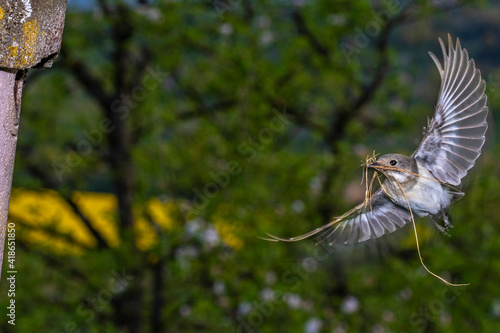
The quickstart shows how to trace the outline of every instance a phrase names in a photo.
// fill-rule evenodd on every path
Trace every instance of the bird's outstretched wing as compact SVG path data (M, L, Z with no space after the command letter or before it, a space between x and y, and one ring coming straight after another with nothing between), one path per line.
M271 239L268 240L291 242L298 241L318 234L319 241L327 240L331 244L342 243L346 244L362 242L371 239L380 237L385 234L391 233L402 227L412 219L409 210L405 209L394 204L388 196L380 189L371 196L371 203L361 204L342 216L323 226L303 235L291 238L282 238L270 235Z
M481 149L485 141L485 134L488 126L486 120L488 109L486 105L487 99L485 92L485 82L481 78L480 71L476 68L473 60L469 58L467 50L461 48L458 38L455 47L453 47L451 38L448 34L448 53L443 42L439 38L444 59L443 67L433 53L429 52L439 71L441 78L441 86L434 118L427 126L423 140L412 156L418 160L440 181L454 185L459 185L462 179L473 166L481 153Z

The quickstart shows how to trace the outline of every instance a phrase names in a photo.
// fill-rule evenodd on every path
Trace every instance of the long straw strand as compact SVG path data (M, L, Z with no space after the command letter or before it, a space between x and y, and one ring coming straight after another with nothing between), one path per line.
M421 254L420 248L419 246L418 235L414 218L413 213L411 208L407 197L404 190L399 182L395 177L394 179L398 184L398 185L402 191L408 206L410 212L416 241L417 249L419 257L421 264L425 269L428 273L432 275L448 285L456 287L469 285L469 283L463 284L457 284L451 283L446 280L438 275L429 270L425 264L424 263Z

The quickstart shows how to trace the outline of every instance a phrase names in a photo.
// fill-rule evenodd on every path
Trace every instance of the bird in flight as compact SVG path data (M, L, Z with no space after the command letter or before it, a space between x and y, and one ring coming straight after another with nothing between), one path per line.
M321 233L321 240L328 240L329 244L342 243L347 244L367 241L393 232L413 220L413 214L431 219L441 232L446 232L451 226L448 215L448 211L451 204L463 197L464 193L455 188L461 185L461 180L474 165L476 160L480 156L488 125L486 119L488 112L485 83L473 60L469 58L467 50L462 48L458 39L454 47L448 34L448 51L439 37L444 59L443 65L432 52L428 52L436 65L441 77L441 85L437 104L433 118L424 129L424 138L414 153L410 156L398 154L389 154L370 159L366 166L385 175L385 180L373 195L368 189L365 201L342 216L334 218L330 223L298 237L284 238L268 235L275 241L298 241Z

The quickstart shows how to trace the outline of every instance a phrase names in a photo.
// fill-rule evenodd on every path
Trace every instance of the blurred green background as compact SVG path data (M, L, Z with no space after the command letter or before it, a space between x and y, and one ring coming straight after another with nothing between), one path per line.
M16 219L17 252L16 327L7 324L8 316L0 316L1 332L427 332L500 332L500 191L498 147L494 121L500 100L500 2L443 0L424 1L304 0L245 1L241 0L99 1L69 1L62 51L51 70L30 70L24 90L20 130L13 187L42 193L48 189L56 191L77 219L53 218L41 227L20 218ZM488 141L480 159L464 183L465 197L451 208L454 228L448 238L424 220L419 221L422 254L427 267L453 282L470 283L468 287L450 288L424 271L419 261L411 228L404 228L394 237L355 246L315 245L314 240L283 244L258 239L267 232L288 238L314 229L351 208L364 198L361 163L373 151L411 153L422 138L422 128L433 113L441 81L427 50L442 58L437 37L446 38L448 33L460 39L486 80L490 111ZM111 211L99 217L88 217L92 210L76 200L75 192L112 193ZM83 244L68 229L81 227L93 240ZM4 279L0 287L0 307L6 310L8 286ZM54 250L55 242L79 248L78 252ZM150 209L150 200L160 201L162 218ZM33 242L33 228L44 236ZM150 235L145 245L138 238Z

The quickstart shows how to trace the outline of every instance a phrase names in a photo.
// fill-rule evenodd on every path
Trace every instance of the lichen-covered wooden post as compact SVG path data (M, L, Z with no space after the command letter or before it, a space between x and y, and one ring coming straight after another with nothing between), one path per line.
M7 226L8 211L11 189L20 114L23 83L26 70L30 68L43 68L50 67L54 58L58 53L61 45L67 1L63 0L0 0L0 275L2 267ZM9 227L9 234L13 236L14 230Z

